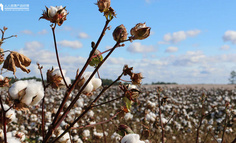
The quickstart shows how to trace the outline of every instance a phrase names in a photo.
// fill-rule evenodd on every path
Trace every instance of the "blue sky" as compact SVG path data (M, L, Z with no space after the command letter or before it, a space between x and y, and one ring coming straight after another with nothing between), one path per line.
M211 83L224 84L228 83L228 79L231 71L236 69L236 45L236 29L235 10L236 1L230 0L225 1L221 0L208 1L204 0L152 0L111 0L111 5L117 13L117 17L110 22L111 30L106 32L106 34L98 49L102 52L116 43L112 37L112 32L117 25L124 24L128 31L139 22L146 22L147 26L152 27L150 37L144 40L137 40L130 43L126 43L125 47L118 48L100 71L101 77L106 78L114 79L121 73L124 63L134 67L134 72L142 72L144 77L143 83L148 83L160 81L171 82L176 82L180 84L188 84ZM6 0L0 2L4 6L8 4L29 4L29 11L0 11L0 27L5 26L9 28L6 33L6 36L17 34L18 38L12 38L6 41L1 47L5 50L11 50L20 52L32 59L31 70L30 74L23 73L18 69L16 73L16 77L40 76L35 62L38 62L44 66L44 73L53 66L57 67L53 44L52 34L49 21L39 19L46 6L66 6L69 13L66 20L63 25L56 28L56 33L62 66L66 70L69 77L74 78L76 69L82 67L91 49L90 45L91 41L96 41L105 23L105 19L95 4L96 0L83 1L75 0L66 1L64 0L51 1L27 0ZM12 72L6 72L4 76L12 76ZM93 70L90 67L88 71Z

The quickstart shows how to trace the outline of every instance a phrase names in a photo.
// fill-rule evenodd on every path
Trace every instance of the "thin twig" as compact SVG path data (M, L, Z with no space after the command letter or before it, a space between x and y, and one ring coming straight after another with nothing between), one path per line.
M91 106L94 108L94 107L98 107L105 104L118 100L124 97L125 96L121 96L119 97L108 101L95 105Z
M123 111L120 111L118 112L113 116L109 119L95 124L88 125L77 127L73 127L70 129L82 129L90 127L93 127L99 125L104 124L113 120L118 114L122 112Z
M61 66L58 52L57 48L57 44L55 34L56 23L54 26L51 26L53 34L54 43L56 55L57 60L60 72L66 87L69 88L69 87L66 81L63 73L62 70Z
M164 133L164 128L161 116L162 112L161 111L161 106L160 93L159 88L158 90L158 94L157 92L158 96L158 100L159 114L159 118L162 131L162 143L164 143L164 137L165 131Z
M106 137L104 127L102 123L101 126L103 131L104 143L108 143L106 141Z
M6 112L3 106L2 99L0 95L0 102L2 110L2 115L1 115L3 123L3 127L4 137L4 142L7 143L7 137L6 124Z
M45 135L45 118L44 107L45 95L42 100L42 114L41 112L42 120L42 127L41 125L42 129L42 136L44 139ZM45 93L46 87L44 81L42 70L43 67L39 65L41 64L37 63L38 67L38 68L40 72L41 77L44 90Z

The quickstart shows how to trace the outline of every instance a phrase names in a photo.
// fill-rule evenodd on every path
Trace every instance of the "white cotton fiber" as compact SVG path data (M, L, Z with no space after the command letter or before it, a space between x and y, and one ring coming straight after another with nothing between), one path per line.
M0 76L0 80L4 80L4 78L1 74Z
M93 78L92 81L93 86L93 90L95 90L101 86L102 84L102 83L101 79L97 78Z
M92 92L93 88L92 82L90 81L84 89L83 92L89 93Z
M69 143L70 141L70 137L69 133L67 133L61 137L58 141L62 143ZM62 134L63 132L63 130L59 130L58 132L58 136Z
M17 120L15 110L13 109L7 110L10 108L7 104L3 104L3 107L5 111L8 110L6 113L6 118L10 120L11 121L16 121ZM0 110L2 110L1 106L0 105Z
M91 80L87 85L83 91L84 92L90 93L91 92L95 90L102 85L102 83L101 79L97 78L96 78L93 76ZM88 80L92 73L90 72L85 72L82 77L83 78L85 79L84 85L85 84L87 80Z
M26 93L23 97L21 101L21 102L27 104L25 105L30 105L32 101L33 97L34 97L38 94L36 94L38 90L38 86L35 82L34 84L31 80L31 83L30 81L26 89Z
M130 113L126 113L124 117L125 121L128 121L133 119L133 115L129 112Z
M56 75L61 76L61 73L59 69L55 69L52 73L52 75ZM63 75L65 76L66 72L66 70L62 70Z
M129 134L125 136L124 136L121 141L121 143L145 143L145 142L140 140L140 136L137 134Z
M87 128L86 130L84 130L82 134L84 138L85 137L89 137L90 136L90 132Z
M9 89L9 93L10 95L13 99L19 99L18 94L18 92L22 90L27 87L28 83L28 81L19 81L15 82Z

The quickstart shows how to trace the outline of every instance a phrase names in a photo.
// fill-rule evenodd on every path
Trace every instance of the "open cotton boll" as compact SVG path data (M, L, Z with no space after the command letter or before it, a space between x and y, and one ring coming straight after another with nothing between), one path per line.
M20 143L22 142L18 139L14 137L9 137L11 138L7 138L8 143Z
M102 80L98 78L93 78L92 81L93 86L93 90L95 90L101 86L102 84Z
M92 92L93 88L92 82L90 81L84 89L83 92L89 93Z
M129 112L130 113L126 113L124 117L125 121L132 120L133 119L133 115Z
M137 134L129 134L125 136L124 136L121 141L121 143L145 143L145 142L140 140L140 136Z
M40 82L38 82L34 80L30 80L29 82L28 80L28 86L26 87L26 91L25 91L26 93L23 97L21 101L21 102L26 104L27 105L31 105L29 104L35 105L42 99L44 95L44 91L42 85L42 83Z
M0 80L4 80L4 78L1 74L0 76Z
M10 96L14 99L19 99L18 93L20 93L18 92L24 89L28 86L28 81L19 81L15 82L9 89L9 92Z
M90 136L90 132L87 128L86 130L84 130L82 134L84 138L85 137L89 137Z
M58 141L61 143L70 143L70 136L68 132L66 134L61 137ZM59 130L58 132L58 136L62 134L63 132L63 130Z
M15 111L13 109L7 110L10 108L7 104L3 104L3 107L5 111L8 110L6 113L6 118L11 122L12 121L16 121L17 120ZM0 105L0 107L0 112L2 109Z

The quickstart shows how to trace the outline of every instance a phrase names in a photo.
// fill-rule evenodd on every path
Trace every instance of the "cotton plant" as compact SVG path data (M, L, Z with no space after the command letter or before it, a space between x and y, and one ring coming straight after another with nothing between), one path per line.
M20 110L27 106L34 106L38 104L44 96L44 90L41 82L37 82L36 80L24 80L26 81L21 80L16 82L9 88L9 96L15 101L14 105L15 109Z

